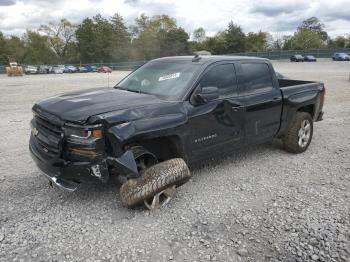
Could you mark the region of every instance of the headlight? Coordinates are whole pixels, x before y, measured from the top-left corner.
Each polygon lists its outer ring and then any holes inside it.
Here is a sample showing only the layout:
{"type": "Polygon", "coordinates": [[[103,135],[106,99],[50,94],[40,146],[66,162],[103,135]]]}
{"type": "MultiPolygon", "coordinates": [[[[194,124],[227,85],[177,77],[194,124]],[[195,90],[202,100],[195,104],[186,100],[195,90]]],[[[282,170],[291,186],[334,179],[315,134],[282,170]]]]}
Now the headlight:
{"type": "Polygon", "coordinates": [[[97,140],[103,137],[102,126],[103,125],[86,126],[66,125],[64,128],[64,133],[65,137],[69,143],[84,144],[91,144],[95,142],[97,140]]]}

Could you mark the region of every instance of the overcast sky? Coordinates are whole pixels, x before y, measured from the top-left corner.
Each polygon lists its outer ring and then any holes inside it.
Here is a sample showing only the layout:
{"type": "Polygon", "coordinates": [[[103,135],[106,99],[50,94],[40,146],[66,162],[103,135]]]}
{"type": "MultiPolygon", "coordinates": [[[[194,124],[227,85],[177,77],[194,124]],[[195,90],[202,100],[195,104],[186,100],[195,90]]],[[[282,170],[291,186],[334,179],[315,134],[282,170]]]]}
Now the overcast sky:
{"type": "Polygon", "coordinates": [[[230,20],[242,26],[244,32],[256,31],[260,30],[285,34],[291,34],[304,19],[315,15],[325,24],[327,32],[333,37],[350,33],[350,0],[252,0],[248,1],[240,0],[54,0],[50,1],[42,0],[0,0],[0,30],[7,35],[11,34],[20,35],[27,29],[36,29],[42,24],[52,21],[57,21],[61,18],[66,18],[75,23],[80,22],[83,18],[100,13],[104,16],[110,16],[116,13],[121,14],[130,26],[135,18],[142,13],[149,16],[157,14],[166,14],[175,18],[178,24],[184,28],[188,33],[199,27],[204,27],[208,35],[212,35],[216,32],[225,29],[230,20]]]}

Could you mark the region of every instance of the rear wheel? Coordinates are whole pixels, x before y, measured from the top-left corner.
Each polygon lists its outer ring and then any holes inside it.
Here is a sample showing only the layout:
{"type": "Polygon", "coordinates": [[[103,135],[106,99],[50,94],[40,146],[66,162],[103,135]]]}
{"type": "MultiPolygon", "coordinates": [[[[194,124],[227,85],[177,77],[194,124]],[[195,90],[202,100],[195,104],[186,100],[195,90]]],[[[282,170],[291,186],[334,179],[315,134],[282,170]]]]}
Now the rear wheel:
{"type": "Polygon", "coordinates": [[[143,203],[151,210],[159,208],[167,204],[175,194],[175,189],[188,181],[191,176],[187,165],[183,159],[179,158],[174,158],[152,166],[142,171],[140,177],[135,179],[130,179],[121,186],[120,190],[120,194],[122,202],[125,206],[130,207],[143,203]]]}
{"type": "Polygon", "coordinates": [[[285,150],[292,153],[301,153],[305,151],[308,147],[311,142],[313,133],[313,122],[312,118],[309,113],[303,112],[297,112],[295,115],[283,140],[285,150]]]}

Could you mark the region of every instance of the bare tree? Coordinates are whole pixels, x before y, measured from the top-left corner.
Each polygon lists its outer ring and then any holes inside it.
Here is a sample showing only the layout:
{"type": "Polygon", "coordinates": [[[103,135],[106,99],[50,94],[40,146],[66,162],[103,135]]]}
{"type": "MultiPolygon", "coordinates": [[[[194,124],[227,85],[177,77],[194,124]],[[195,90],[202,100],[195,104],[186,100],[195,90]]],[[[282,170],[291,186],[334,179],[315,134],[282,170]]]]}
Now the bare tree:
{"type": "Polygon", "coordinates": [[[64,18],[57,23],[51,22],[47,25],[41,25],[39,29],[39,31],[43,33],[47,36],[51,46],[54,51],[60,59],[64,58],[67,52],[67,49],[69,45],[70,44],[75,40],[75,36],[76,26],[71,23],[71,22],[64,18]]]}

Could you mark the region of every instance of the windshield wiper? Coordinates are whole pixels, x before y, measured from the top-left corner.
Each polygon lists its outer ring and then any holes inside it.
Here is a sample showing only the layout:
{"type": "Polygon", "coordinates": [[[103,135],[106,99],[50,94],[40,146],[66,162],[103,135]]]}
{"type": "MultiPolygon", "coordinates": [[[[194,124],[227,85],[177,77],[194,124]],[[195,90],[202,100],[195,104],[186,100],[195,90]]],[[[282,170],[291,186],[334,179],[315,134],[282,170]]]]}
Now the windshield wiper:
{"type": "Polygon", "coordinates": [[[129,89],[119,86],[115,86],[115,88],[127,91],[137,93],[143,93],[139,90],[135,90],[129,89]]]}

